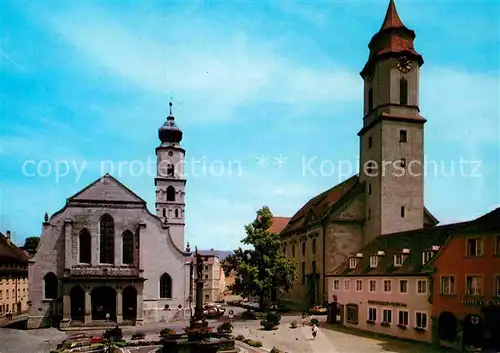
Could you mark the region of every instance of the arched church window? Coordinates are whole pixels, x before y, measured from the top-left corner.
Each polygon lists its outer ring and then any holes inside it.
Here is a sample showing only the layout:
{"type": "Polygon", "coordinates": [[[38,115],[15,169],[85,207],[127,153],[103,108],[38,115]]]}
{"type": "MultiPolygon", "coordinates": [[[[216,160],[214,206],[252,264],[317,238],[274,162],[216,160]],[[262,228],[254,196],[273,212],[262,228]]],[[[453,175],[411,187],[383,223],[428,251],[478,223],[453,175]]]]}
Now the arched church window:
{"type": "Polygon", "coordinates": [[[291,253],[292,251],[292,257],[295,257],[295,244],[292,244],[292,248],[291,253]]]}
{"type": "Polygon", "coordinates": [[[373,110],[374,106],[373,108],[373,90],[371,87],[368,92],[368,110],[369,112],[373,110]]]}
{"type": "Polygon", "coordinates": [[[175,172],[174,165],[172,164],[168,164],[167,167],[167,176],[172,177],[174,176],[174,170],[175,172]]]}
{"type": "Polygon", "coordinates": [[[408,103],[408,82],[405,78],[401,78],[400,83],[400,104],[403,105],[407,105],[408,103]]]}
{"type": "Polygon", "coordinates": [[[401,206],[400,214],[403,219],[405,216],[405,207],[403,206],[401,206]]]}
{"type": "Polygon", "coordinates": [[[175,218],[179,218],[179,210],[177,209],[175,209],[175,218]]]}
{"type": "Polygon", "coordinates": [[[316,239],[315,237],[312,241],[312,253],[315,254],[316,252],[316,239]]]}
{"type": "Polygon", "coordinates": [[[168,273],[164,273],[160,278],[160,298],[172,298],[172,280],[169,274],[168,273]]]}
{"type": "Polygon", "coordinates": [[[111,216],[106,214],[101,218],[100,223],[100,263],[110,264],[114,263],[114,222],[111,216]]]}
{"type": "Polygon", "coordinates": [[[123,233],[122,238],[122,263],[125,264],[133,264],[134,260],[134,237],[133,233],[129,230],[127,230],[123,233]]]}
{"type": "Polygon", "coordinates": [[[57,299],[58,291],[58,280],[55,274],[51,272],[48,272],[44,277],[44,293],[45,299],[57,299]]]}
{"type": "Polygon", "coordinates": [[[306,242],[302,242],[302,256],[305,256],[306,250],[306,242]]]}
{"type": "Polygon", "coordinates": [[[82,229],[79,234],[79,262],[82,263],[90,263],[91,261],[91,236],[87,229],[82,229]]]}
{"type": "Polygon", "coordinates": [[[316,272],[316,261],[312,261],[312,273],[315,274],[316,272]]]}
{"type": "Polygon", "coordinates": [[[172,186],[168,186],[167,191],[167,201],[175,201],[175,188],[172,186]]]}

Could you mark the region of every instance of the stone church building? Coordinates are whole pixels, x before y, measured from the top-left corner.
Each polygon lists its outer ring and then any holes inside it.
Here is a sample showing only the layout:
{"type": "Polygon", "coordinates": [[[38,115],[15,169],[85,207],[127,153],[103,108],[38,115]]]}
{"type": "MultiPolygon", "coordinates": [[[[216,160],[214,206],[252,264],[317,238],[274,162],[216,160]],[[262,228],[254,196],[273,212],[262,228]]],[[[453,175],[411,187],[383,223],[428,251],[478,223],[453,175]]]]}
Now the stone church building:
{"type": "Polygon", "coordinates": [[[358,134],[360,141],[360,173],[309,200],[289,221],[287,225],[281,232],[283,251],[298,261],[298,277],[291,291],[283,295],[282,300],[306,307],[316,304],[324,304],[327,300],[326,275],[330,274],[350,256],[379,235],[435,226],[439,221],[424,207],[424,125],[426,121],[420,114],[419,103],[419,73],[424,60],[414,47],[415,32],[403,24],[396,10],[394,2],[390,0],[386,15],[380,30],[373,36],[368,46],[370,51],[368,59],[360,74],[364,83],[364,114],[361,129],[358,134]]]}
{"type": "Polygon", "coordinates": [[[185,151],[180,145],[183,134],[176,124],[171,109],[167,121],[159,129],[160,146],[156,148],[157,161],[156,194],[156,215],[149,212],[144,200],[108,173],[66,200],[65,206],[50,217],[46,215],[36,255],[29,262],[29,298],[31,305],[28,315],[28,328],[36,328],[58,324],[62,327],[102,325],[107,320],[121,324],[137,324],[170,320],[175,316],[189,315],[189,265],[185,260],[191,255],[184,250],[185,184],[183,165],[185,151]]]}

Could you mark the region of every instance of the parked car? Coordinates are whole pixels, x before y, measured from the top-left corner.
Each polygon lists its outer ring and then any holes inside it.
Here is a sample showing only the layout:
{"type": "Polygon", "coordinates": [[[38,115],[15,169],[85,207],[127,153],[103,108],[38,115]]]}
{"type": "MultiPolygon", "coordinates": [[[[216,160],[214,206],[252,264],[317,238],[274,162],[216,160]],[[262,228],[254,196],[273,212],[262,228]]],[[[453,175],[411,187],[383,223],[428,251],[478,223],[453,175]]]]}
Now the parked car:
{"type": "Polygon", "coordinates": [[[213,304],[208,304],[204,306],[204,313],[207,318],[216,318],[220,317],[224,314],[225,310],[221,305],[213,304]]]}

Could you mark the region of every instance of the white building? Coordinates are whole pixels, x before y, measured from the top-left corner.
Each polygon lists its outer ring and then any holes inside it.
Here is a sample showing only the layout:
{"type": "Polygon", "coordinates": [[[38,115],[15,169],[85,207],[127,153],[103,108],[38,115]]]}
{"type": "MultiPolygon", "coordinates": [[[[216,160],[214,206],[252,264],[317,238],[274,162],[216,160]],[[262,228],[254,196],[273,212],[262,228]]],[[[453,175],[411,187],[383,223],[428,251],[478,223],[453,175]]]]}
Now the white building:
{"type": "Polygon", "coordinates": [[[28,329],[54,325],[60,322],[61,327],[99,325],[108,318],[119,324],[140,324],[144,322],[169,321],[176,315],[188,315],[189,281],[189,268],[185,260],[190,254],[184,251],[185,185],[183,166],[185,151],[180,146],[182,132],[176,125],[171,111],[165,123],[159,130],[160,146],[156,148],[157,161],[156,194],[156,215],[149,212],[145,201],[113,177],[107,174],[68,199],[65,206],[50,217],[46,216],[37,253],[29,262],[29,298],[31,302],[28,317],[28,329]]]}

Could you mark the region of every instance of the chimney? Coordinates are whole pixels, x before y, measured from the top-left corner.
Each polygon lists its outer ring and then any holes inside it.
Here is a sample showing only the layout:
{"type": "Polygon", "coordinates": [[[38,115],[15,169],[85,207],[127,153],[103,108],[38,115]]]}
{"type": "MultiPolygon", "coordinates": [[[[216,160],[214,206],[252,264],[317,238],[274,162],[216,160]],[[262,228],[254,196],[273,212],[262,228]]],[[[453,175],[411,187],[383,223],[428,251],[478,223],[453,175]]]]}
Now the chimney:
{"type": "Polygon", "coordinates": [[[9,230],[6,231],[7,244],[10,245],[11,243],[11,231],[9,230]]]}

